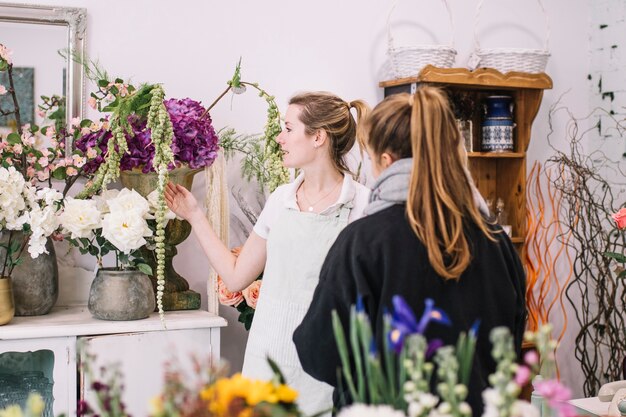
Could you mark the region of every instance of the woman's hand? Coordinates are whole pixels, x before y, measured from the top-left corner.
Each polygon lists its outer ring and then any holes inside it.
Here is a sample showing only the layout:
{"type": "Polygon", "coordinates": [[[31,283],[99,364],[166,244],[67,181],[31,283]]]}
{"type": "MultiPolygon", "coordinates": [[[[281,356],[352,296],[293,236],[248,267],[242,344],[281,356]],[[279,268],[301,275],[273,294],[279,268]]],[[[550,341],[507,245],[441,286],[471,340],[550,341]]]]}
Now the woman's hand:
{"type": "Polygon", "coordinates": [[[202,215],[200,208],[194,196],[183,186],[169,182],[165,189],[165,199],[168,206],[176,215],[190,222],[193,217],[199,214],[202,215]]]}

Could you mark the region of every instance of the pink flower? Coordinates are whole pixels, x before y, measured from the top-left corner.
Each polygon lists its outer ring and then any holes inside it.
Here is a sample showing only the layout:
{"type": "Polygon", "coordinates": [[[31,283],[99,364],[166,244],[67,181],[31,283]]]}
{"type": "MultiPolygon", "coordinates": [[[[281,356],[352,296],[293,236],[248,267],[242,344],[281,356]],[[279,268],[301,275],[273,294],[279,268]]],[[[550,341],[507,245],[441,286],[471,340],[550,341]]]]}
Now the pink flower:
{"type": "Polygon", "coordinates": [[[21,144],[18,143],[18,144],[13,145],[12,148],[13,153],[18,155],[22,153],[23,149],[21,144]]]}
{"type": "Polygon", "coordinates": [[[245,289],[242,292],[244,298],[248,306],[249,306],[255,310],[260,292],[262,280],[256,280],[245,289]]]}
{"type": "Polygon", "coordinates": [[[4,85],[0,85],[0,95],[2,95],[6,94],[8,90],[6,88],[4,85]]]}
{"type": "Polygon", "coordinates": [[[12,51],[5,46],[1,44],[0,45],[0,58],[5,60],[9,65],[12,64],[12,58],[11,60],[12,51]]]}
{"type": "Polygon", "coordinates": [[[90,97],[87,101],[87,103],[92,109],[96,109],[97,102],[95,98],[94,97],[90,97]]]}
{"type": "Polygon", "coordinates": [[[88,148],[86,154],[89,159],[92,159],[96,157],[97,156],[97,152],[95,148],[90,148],[92,147],[88,148]]]}
{"type": "Polygon", "coordinates": [[[623,229],[626,228],[626,208],[622,208],[616,213],[612,214],[612,218],[615,220],[616,224],[619,229],[623,229]]]}
{"type": "Polygon", "coordinates": [[[75,176],[79,173],[78,172],[75,168],[71,166],[66,168],[66,174],[69,176],[75,176]]]}
{"type": "Polygon", "coordinates": [[[38,163],[43,167],[44,167],[48,166],[49,162],[48,158],[43,156],[38,159],[38,163]]]}
{"type": "Polygon", "coordinates": [[[540,381],[534,384],[535,391],[547,401],[549,407],[557,413],[553,414],[562,417],[574,417],[576,414],[572,405],[567,402],[571,399],[571,391],[555,379],[550,379],[552,380],[540,381]]]}
{"type": "Polygon", "coordinates": [[[38,180],[44,182],[42,181],[46,181],[49,177],[49,172],[44,170],[45,171],[38,171],[37,174],[38,180]]]}
{"type": "Polygon", "coordinates": [[[38,109],[37,111],[37,115],[42,118],[45,118],[46,116],[46,112],[44,110],[38,109]]]}
{"type": "Polygon", "coordinates": [[[530,375],[531,373],[529,368],[525,366],[518,366],[515,376],[515,381],[519,386],[523,386],[524,385],[529,381],[530,375]]]}
{"type": "Polygon", "coordinates": [[[30,166],[28,166],[26,172],[27,177],[30,179],[34,178],[36,174],[34,167],[30,166]]]}
{"type": "Polygon", "coordinates": [[[525,355],[524,358],[525,363],[532,366],[538,364],[539,360],[539,357],[537,352],[533,350],[529,350],[525,355]]]}
{"type": "Polygon", "coordinates": [[[244,300],[243,296],[241,292],[230,292],[226,287],[222,279],[218,277],[218,297],[220,304],[229,306],[233,306],[235,307],[240,304],[244,300]]]}

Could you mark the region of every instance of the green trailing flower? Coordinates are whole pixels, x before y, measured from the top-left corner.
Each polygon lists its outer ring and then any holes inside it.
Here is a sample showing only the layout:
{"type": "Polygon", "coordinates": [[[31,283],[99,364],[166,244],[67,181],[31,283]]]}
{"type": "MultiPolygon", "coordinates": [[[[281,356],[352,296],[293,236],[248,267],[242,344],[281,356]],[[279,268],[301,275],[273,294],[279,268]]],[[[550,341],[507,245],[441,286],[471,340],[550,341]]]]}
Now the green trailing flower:
{"type": "Polygon", "coordinates": [[[496,327],[491,331],[490,340],[492,343],[492,356],[496,364],[496,371],[489,376],[489,382],[492,388],[486,399],[486,406],[494,406],[500,416],[505,417],[511,415],[513,405],[519,396],[521,389],[519,385],[515,383],[514,377],[518,366],[516,363],[516,356],[513,337],[508,328],[504,327],[496,327]],[[490,397],[498,398],[490,402],[490,397]]]}
{"type": "Polygon", "coordinates": [[[156,244],[155,250],[157,261],[157,269],[156,273],[157,283],[157,307],[162,321],[164,317],[163,303],[162,300],[165,286],[165,226],[167,222],[165,217],[168,210],[164,196],[165,187],[169,179],[169,174],[168,167],[174,161],[174,157],[171,147],[173,135],[173,127],[165,106],[163,102],[165,95],[163,88],[158,84],[153,90],[148,117],[147,127],[151,129],[152,135],[152,141],[155,147],[155,153],[153,161],[155,169],[158,174],[157,195],[157,209],[156,213],[157,227],[155,240],[156,244]]]}
{"type": "Polygon", "coordinates": [[[235,94],[241,94],[246,91],[246,86],[257,90],[260,97],[264,99],[268,105],[266,121],[262,135],[249,135],[245,136],[237,135],[233,129],[226,129],[220,135],[220,145],[228,157],[235,151],[245,154],[242,163],[242,173],[248,181],[254,178],[261,187],[267,187],[271,193],[280,185],[288,183],[290,179],[288,170],[284,166],[282,162],[282,152],[276,139],[282,130],[280,113],[274,97],[261,88],[258,83],[245,82],[241,80],[241,58],[236,67],[233,77],[227,82],[228,86],[222,94],[207,108],[206,113],[231,89],[235,94]]]}

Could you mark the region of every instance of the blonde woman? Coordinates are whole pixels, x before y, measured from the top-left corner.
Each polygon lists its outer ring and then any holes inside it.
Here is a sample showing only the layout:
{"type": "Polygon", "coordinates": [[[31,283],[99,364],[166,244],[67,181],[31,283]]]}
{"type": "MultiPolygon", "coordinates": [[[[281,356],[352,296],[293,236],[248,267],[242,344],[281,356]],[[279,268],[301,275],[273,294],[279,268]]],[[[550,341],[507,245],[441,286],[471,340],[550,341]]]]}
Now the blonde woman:
{"type": "MultiPolygon", "coordinates": [[[[338,237],[323,265],[319,282],[309,311],[293,336],[303,368],[317,379],[338,387],[337,370],[340,364],[331,324],[331,311],[335,308],[346,327],[348,322],[350,307],[361,295],[379,344],[383,338],[383,312],[392,310],[392,296],[402,295],[419,317],[428,297],[448,314],[452,322],[452,327],[430,325],[426,338],[441,338],[445,344],[455,344],[459,333],[470,329],[475,320],[481,321],[468,399],[474,415],[481,415],[482,406],[481,393],[487,385],[487,376],[496,369],[490,355],[489,333],[494,326],[507,326],[514,334],[516,347],[520,350],[525,321],[525,275],[519,258],[509,238],[500,227],[489,223],[482,215],[467,170],[462,140],[445,94],[434,87],[420,87],[414,95],[402,94],[390,96],[378,105],[363,124],[365,147],[371,159],[373,175],[377,177],[364,218],[349,225],[338,237]]],[[[343,396],[350,401],[348,391],[335,395],[336,402],[343,396]]]]}
{"type": "Polygon", "coordinates": [[[178,215],[190,222],[194,232],[210,262],[231,292],[245,289],[264,270],[263,282],[247,344],[242,373],[249,377],[269,380],[273,374],[266,361],[268,355],[279,364],[289,384],[299,392],[299,404],[307,415],[330,409],[332,405],[332,387],[312,378],[302,370],[292,339],[293,332],[307,311],[319,277],[320,268],[328,250],[341,230],[350,222],[360,217],[368,200],[369,190],[353,180],[343,158],[355,143],[357,122],[350,111],[354,107],[358,120],[370,110],[364,102],[357,100],[349,103],[332,94],[323,92],[311,92],[297,95],[291,99],[285,117],[285,127],[277,138],[283,152],[283,162],[286,167],[300,169],[300,174],[293,183],[278,187],[270,196],[239,256],[235,257],[219,239],[209,225],[204,214],[191,194],[182,187],[169,184],[165,194],[168,206],[178,215]]]}

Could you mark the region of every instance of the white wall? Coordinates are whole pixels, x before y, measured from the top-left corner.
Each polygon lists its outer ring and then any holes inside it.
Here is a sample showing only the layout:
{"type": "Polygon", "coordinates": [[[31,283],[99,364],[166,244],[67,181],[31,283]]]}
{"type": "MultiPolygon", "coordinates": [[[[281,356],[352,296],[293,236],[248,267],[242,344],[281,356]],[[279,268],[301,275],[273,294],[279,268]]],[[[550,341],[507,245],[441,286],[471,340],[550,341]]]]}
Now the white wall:
{"type": "MultiPolygon", "coordinates": [[[[162,0],[109,1],[65,0],[62,5],[88,8],[88,52],[112,73],[136,81],[162,82],[170,97],[192,97],[208,104],[223,90],[239,57],[243,56],[243,79],[257,81],[276,97],[283,110],[289,97],[299,90],[331,90],[346,99],[363,98],[373,105],[383,97],[377,83],[385,77],[379,72],[385,59],[386,43],[386,20],[392,2],[376,0],[319,0],[314,2],[270,0],[195,1],[191,0],[166,1],[162,0]]],[[[551,0],[544,3],[550,19],[549,47],[552,54],[546,70],[554,82],[554,89],[545,93],[543,104],[535,121],[529,153],[529,166],[536,160],[543,161],[552,153],[546,145],[548,109],[562,93],[569,91],[563,101],[577,114],[587,113],[589,100],[588,75],[589,69],[589,3],[584,0],[551,0]]],[[[482,47],[543,47],[546,29],[537,1],[484,1],[479,26],[482,47]]],[[[400,1],[393,17],[397,45],[447,42],[450,36],[450,26],[440,2],[430,0],[421,2],[400,1]]],[[[261,132],[266,111],[264,103],[251,93],[233,100],[225,99],[211,112],[216,127],[231,126],[242,132],[261,132]]],[[[464,66],[473,48],[474,16],[478,0],[449,0],[455,22],[457,66],[464,66]]],[[[188,278],[196,291],[204,292],[207,263],[195,241],[191,238],[180,246],[176,264],[178,271],[188,278]]],[[[240,365],[245,333],[237,322],[231,308],[222,310],[232,325],[224,333],[222,351],[236,370],[240,365]]],[[[563,371],[565,382],[573,386],[577,395],[581,393],[576,375],[571,372],[576,362],[571,357],[563,371]]],[[[198,175],[193,191],[200,197],[204,188],[198,175]]],[[[231,167],[228,174],[232,184],[237,178],[237,167],[231,167]]],[[[59,0],[37,0],[43,4],[60,4],[59,0]]],[[[564,136],[556,132],[557,146],[564,136]]]]}

